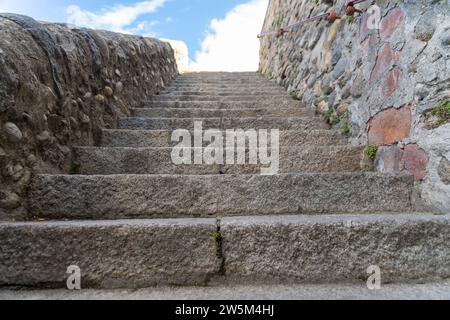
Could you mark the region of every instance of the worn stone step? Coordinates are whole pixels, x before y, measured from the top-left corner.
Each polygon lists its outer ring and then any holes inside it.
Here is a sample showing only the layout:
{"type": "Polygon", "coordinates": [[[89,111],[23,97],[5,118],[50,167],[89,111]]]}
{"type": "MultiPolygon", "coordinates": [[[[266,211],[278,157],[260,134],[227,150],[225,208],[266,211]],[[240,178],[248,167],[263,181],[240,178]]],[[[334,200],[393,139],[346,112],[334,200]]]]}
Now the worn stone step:
{"type": "MultiPolygon", "coordinates": [[[[73,155],[80,165],[78,173],[86,175],[133,174],[188,174],[192,175],[213,174],[256,174],[261,173],[261,166],[267,169],[268,165],[254,164],[248,164],[248,151],[245,165],[235,165],[225,164],[225,155],[232,154],[236,159],[236,154],[241,153],[246,154],[246,150],[242,148],[236,149],[225,149],[222,164],[177,165],[172,162],[172,148],[109,148],[87,147],[76,147],[73,155]]],[[[279,173],[306,172],[351,172],[362,171],[361,162],[364,148],[343,146],[333,147],[305,147],[307,146],[297,147],[284,147],[279,150],[279,173]]],[[[194,148],[190,153],[193,160],[194,148]]]]}
{"type": "Polygon", "coordinates": [[[270,94],[268,95],[233,95],[229,96],[209,95],[164,95],[154,96],[151,101],[161,102],[168,101],[224,101],[231,102],[242,101],[263,102],[261,101],[277,103],[280,101],[289,101],[294,100],[286,94],[282,94],[274,95],[270,94]]]}
{"type": "Polygon", "coordinates": [[[187,85],[194,86],[239,86],[243,85],[248,86],[273,86],[276,84],[267,80],[210,80],[176,80],[170,84],[171,87],[178,86],[183,86],[187,85]]]}
{"type": "Polygon", "coordinates": [[[264,78],[242,77],[238,78],[203,78],[182,79],[178,78],[171,82],[168,86],[175,84],[230,84],[234,83],[238,84],[243,83],[258,85],[259,84],[274,84],[276,83],[264,78]]]}
{"type": "Polygon", "coordinates": [[[175,81],[232,81],[236,80],[259,81],[270,81],[269,79],[263,76],[256,74],[252,74],[254,75],[204,75],[196,76],[182,75],[175,78],[175,81]]]}
{"type": "Polygon", "coordinates": [[[218,76],[231,76],[229,77],[238,76],[260,76],[261,78],[261,74],[255,71],[234,71],[230,72],[224,71],[202,71],[198,72],[190,72],[181,74],[177,77],[197,77],[218,76]]]}
{"type": "Polygon", "coordinates": [[[245,90],[253,91],[262,90],[271,90],[278,91],[286,93],[285,89],[275,84],[268,83],[264,84],[259,84],[241,83],[236,85],[234,84],[192,84],[194,83],[178,84],[174,83],[161,92],[170,91],[193,91],[197,92],[210,91],[216,91],[220,92],[224,91],[245,90]]]}
{"type": "Polygon", "coordinates": [[[196,119],[176,118],[125,118],[119,120],[119,129],[151,130],[174,130],[181,129],[194,130],[194,122],[201,122],[203,130],[212,129],[241,129],[245,130],[252,129],[256,130],[263,129],[294,130],[304,130],[325,129],[329,128],[328,124],[320,118],[312,117],[290,118],[270,117],[264,118],[200,118],[196,119]]]}
{"type": "Polygon", "coordinates": [[[439,216],[427,214],[389,215],[376,215],[312,216],[256,217],[223,218],[221,222],[221,230],[223,237],[224,268],[227,281],[241,283],[280,283],[303,282],[328,283],[361,281],[365,284],[370,274],[366,273],[369,266],[378,266],[381,270],[381,283],[428,280],[435,280],[450,277],[450,220],[448,216],[439,216]]]}
{"type": "Polygon", "coordinates": [[[205,285],[211,276],[217,273],[220,266],[216,254],[216,245],[209,235],[216,230],[216,219],[204,219],[188,220],[180,219],[176,220],[97,221],[63,222],[15,223],[0,223],[0,286],[55,287],[66,288],[67,270],[68,266],[77,265],[81,270],[82,288],[133,288],[163,285],[205,285]]]}
{"type": "MultiPolygon", "coordinates": [[[[179,219],[53,222],[0,223],[0,285],[4,287],[53,288],[66,288],[67,268],[76,264],[81,270],[82,289],[147,288],[169,285],[176,286],[207,286],[212,290],[237,290],[229,284],[247,285],[300,284],[343,284],[360,283],[355,291],[368,292],[366,282],[369,276],[367,268],[375,265],[380,268],[383,292],[389,289],[389,283],[416,283],[450,278],[450,224],[449,217],[426,214],[403,215],[381,214],[377,215],[278,216],[225,218],[220,221],[222,244],[219,248],[210,236],[217,229],[215,219],[179,219]],[[218,258],[217,247],[222,256],[218,258]]],[[[323,298],[328,297],[323,289],[323,298]]],[[[333,291],[336,287],[326,287],[333,291]]],[[[188,295],[192,296],[191,288],[188,295]]]]}
{"type": "Polygon", "coordinates": [[[309,283],[255,285],[251,284],[219,285],[211,285],[206,287],[176,286],[151,287],[139,289],[98,289],[68,290],[64,288],[60,289],[12,288],[0,288],[0,300],[14,301],[19,300],[45,300],[49,301],[60,300],[91,300],[112,301],[123,300],[127,301],[146,300],[175,300],[179,301],[188,300],[202,301],[207,300],[229,300],[233,301],[240,300],[268,300],[272,301],[285,300],[305,301],[318,300],[353,300],[357,301],[366,300],[410,300],[414,301],[421,300],[450,300],[450,280],[446,279],[427,282],[423,281],[408,281],[396,283],[387,283],[382,285],[382,290],[368,290],[366,282],[362,280],[354,283],[307,284],[309,283]]]}
{"type": "Polygon", "coordinates": [[[263,108],[272,109],[295,108],[303,107],[302,103],[298,101],[294,100],[284,100],[275,102],[264,100],[266,101],[245,101],[247,102],[239,101],[158,101],[149,101],[145,102],[143,106],[149,108],[186,108],[191,109],[195,108],[206,109],[249,109],[254,108],[259,109],[263,108]]]}
{"type": "Polygon", "coordinates": [[[259,84],[245,83],[240,83],[235,85],[230,83],[218,84],[194,84],[196,83],[177,84],[175,83],[171,85],[166,87],[162,92],[167,92],[174,91],[179,92],[184,90],[187,91],[199,92],[210,91],[216,91],[220,92],[227,91],[271,91],[282,92],[286,93],[286,89],[273,83],[269,82],[264,84],[258,83],[259,84]]]}
{"type": "Polygon", "coordinates": [[[188,81],[186,82],[193,81],[245,81],[243,80],[250,81],[269,81],[268,79],[260,75],[254,74],[256,75],[244,75],[222,76],[179,76],[173,81],[188,81]]]}
{"type": "Polygon", "coordinates": [[[314,110],[307,108],[296,108],[269,109],[267,108],[254,109],[204,109],[194,108],[190,109],[186,108],[136,108],[132,110],[132,114],[134,117],[167,118],[226,118],[224,117],[233,118],[264,117],[299,117],[314,116],[315,114],[314,110]]]}
{"type": "Polygon", "coordinates": [[[263,77],[257,72],[250,71],[248,72],[237,72],[215,71],[207,72],[201,71],[203,72],[192,72],[181,74],[177,77],[180,78],[184,78],[201,77],[201,78],[214,76],[215,77],[237,77],[241,76],[258,77],[263,77]]]}
{"type": "MultiPolygon", "coordinates": [[[[142,147],[172,147],[179,143],[171,141],[173,131],[148,130],[102,130],[100,146],[105,147],[133,147],[137,148],[142,147]]],[[[311,145],[324,146],[341,145],[347,143],[347,139],[338,132],[333,130],[310,130],[306,131],[280,131],[280,146],[290,146],[311,145]]]]}
{"type": "Polygon", "coordinates": [[[209,90],[205,91],[185,90],[170,89],[160,93],[159,97],[169,97],[190,96],[188,97],[195,96],[217,96],[221,97],[236,96],[251,96],[255,95],[262,96],[267,96],[267,95],[271,96],[282,95],[287,96],[287,93],[279,89],[271,89],[263,90],[259,89],[247,90],[220,90],[222,91],[214,90],[209,90]]]}
{"type": "Polygon", "coordinates": [[[283,174],[271,176],[255,175],[100,175],[93,176],[73,175],[37,175],[33,177],[28,194],[28,210],[34,215],[49,219],[105,219],[138,218],[200,217],[242,215],[299,214],[351,213],[406,212],[412,209],[411,196],[414,181],[410,175],[402,174],[358,173],[304,173],[300,174],[283,174]]]}

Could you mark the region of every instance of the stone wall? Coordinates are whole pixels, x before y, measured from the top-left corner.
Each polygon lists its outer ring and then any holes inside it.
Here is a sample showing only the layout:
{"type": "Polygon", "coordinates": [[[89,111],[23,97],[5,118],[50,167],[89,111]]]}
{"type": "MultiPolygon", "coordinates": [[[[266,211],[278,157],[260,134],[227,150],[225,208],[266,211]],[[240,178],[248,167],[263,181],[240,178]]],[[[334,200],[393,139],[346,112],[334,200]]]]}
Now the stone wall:
{"type": "Polygon", "coordinates": [[[78,165],[71,161],[71,145],[93,145],[98,138],[100,128],[116,128],[118,118],[129,115],[130,109],[158,92],[178,74],[172,49],[169,44],[154,39],[76,28],[58,24],[39,23],[30,18],[18,15],[0,14],[0,219],[21,219],[26,212],[26,190],[32,173],[68,173],[78,165]]]}
{"type": "MultiPolygon", "coordinates": [[[[381,172],[406,171],[413,173],[417,182],[415,198],[418,209],[429,209],[449,213],[450,209],[450,36],[450,0],[388,1],[378,0],[356,5],[364,12],[353,17],[345,17],[332,23],[323,20],[307,24],[280,37],[272,36],[261,37],[260,72],[287,88],[289,92],[317,110],[336,128],[349,135],[353,144],[371,145],[378,148],[374,166],[381,172]],[[380,10],[380,19],[366,9],[375,4],[380,10]],[[381,22],[377,28],[373,22],[381,22]]],[[[271,31],[308,17],[325,12],[333,7],[338,13],[346,1],[304,0],[270,0],[263,31],[271,31]]]]}

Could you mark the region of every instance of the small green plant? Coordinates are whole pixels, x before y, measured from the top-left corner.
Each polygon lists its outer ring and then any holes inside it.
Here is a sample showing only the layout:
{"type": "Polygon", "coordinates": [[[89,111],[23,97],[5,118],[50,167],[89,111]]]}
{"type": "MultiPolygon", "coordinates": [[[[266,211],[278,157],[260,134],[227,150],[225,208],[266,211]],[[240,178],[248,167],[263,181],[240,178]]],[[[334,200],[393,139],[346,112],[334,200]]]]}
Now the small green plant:
{"type": "Polygon", "coordinates": [[[273,70],[271,73],[270,71],[269,80],[271,80],[275,79],[275,76],[273,70]]]}
{"type": "Polygon", "coordinates": [[[425,121],[425,125],[427,129],[434,129],[440,127],[440,126],[445,124],[450,121],[450,100],[446,100],[435,107],[431,109],[424,113],[425,121]]]}
{"type": "Polygon", "coordinates": [[[216,231],[212,233],[211,234],[211,239],[215,241],[215,242],[219,242],[223,240],[223,236],[221,232],[220,231],[216,231]]]}
{"type": "Polygon", "coordinates": [[[292,93],[291,96],[293,100],[300,101],[300,98],[296,93],[292,93]]]}
{"type": "Polygon", "coordinates": [[[417,39],[424,42],[429,42],[433,37],[433,33],[426,33],[418,35],[417,39]]]}
{"type": "Polygon", "coordinates": [[[281,15],[279,16],[275,19],[275,26],[277,27],[281,27],[281,26],[283,22],[283,18],[281,15]]]}
{"type": "Polygon", "coordinates": [[[324,98],[328,96],[329,95],[327,91],[323,90],[322,89],[320,97],[324,98]]]}
{"type": "Polygon", "coordinates": [[[334,109],[330,109],[325,112],[324,116],[327,122],[331,125],[335,125],[339,123],[340,121],[339,117],[335,114],[335,110],[334,109]]]}
{"type": "Polygon", "coordinates": [[[343,134],[347,136],[349,136],[351,131],[350,126],[350,115],[349,111],[347,111],[343,114],[342,119],[343,123],[341,129],[343,134]]]}
{"type": "Polygon", "coordinates": [[[71,174],[75,174],[79,173],[81,165],[81,163],[79,161],[75,160],[74,159],[71,163],[70,172],[71,174]]]}
{"type": "Polygon", "coordinates": [[[450,100],[443,102],[438,106],[431,110],[432,115],[438,117],[442,122],[443,123],[447,122],[450,118],[450,100]]]}
{"type": "Polygon", "coordinates": [[[342,127],[342,134],[348,136],[350,135],[350,130],[351,132],[349,124],[346,120],[346,123],[345,121],[342,127]]]}
{"type": "Polygon", "coordinates": [[[366,148],[366,153],[367,155],[372,161],[375,160],[378,151],[378,147],[373,145],[368,145],[366,148]]]}
{"type": "Polygon", "coordinates": [[[330,109],[326,111],[324,115],[324,116],[328,123],[329,122],[330,122],[334,112],[334,110],[330,109]]]}

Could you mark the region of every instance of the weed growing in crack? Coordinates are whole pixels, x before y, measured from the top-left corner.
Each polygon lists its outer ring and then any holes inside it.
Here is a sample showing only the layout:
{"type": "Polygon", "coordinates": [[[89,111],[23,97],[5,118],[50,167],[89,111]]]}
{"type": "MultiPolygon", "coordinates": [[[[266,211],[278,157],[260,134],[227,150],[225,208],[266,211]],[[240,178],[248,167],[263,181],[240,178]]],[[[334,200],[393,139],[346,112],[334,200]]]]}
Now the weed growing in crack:
{"type": "Polygon", "coordinates": [[[300,98],[296,93],[292,93],[291,96],[293,100],[300,101],[300,98]]]}
{"type": "Polygon", "coordinates": [[[349,111],[346,111],[343,116],[342,119],[343,123],[341,129],[343,135],[348,136],[349,136],[351,131],[350,126],[350,115],[349,111]]]}
{"type": "Polygon", "coordinates": [[[436,107],[431,110],[431,114],[439,119],[437,125],[439,126],[446,123],[446,122],[450,120],[450,101],[445,101],[440,104],[440,105],[436,107]]]}
{"type": "Polygon", "coordinates": [[[70,170],[70,174],[78,174],[80,170],[81,166],[81,163],[79,161],[75,160],[74,159],[71,163],[70,170]]]}
{"type": "Polygon", "coordinates": [[[215,241],[215,242],[219,242],[223,240],[223,235],[220,231],[216,231],[210,234],[211,238],[211,239],[215,241]]]}
{"type": "Polygon", "coordinates": [[[366,153],[367,155],[372,161],[375,160],[378,151],[378,147],[377,147],[373,145],[368,145],[366,148],[366,153]]]}
{"type": "Polygon", "coordinates": [[[283,18],[281,15],[277,17],[275,21],[275,26],[277,27],[281,27],[281,26],[283,22],[283,18]]]}
{"type": "Polygon", "coordinates": [[[337,125],[340,121],[339,117],[335,114],[335,110],[333,109],[328,109],[330,110],[326,111],[324,115],[327,122],[331,125],[337,125]]]}

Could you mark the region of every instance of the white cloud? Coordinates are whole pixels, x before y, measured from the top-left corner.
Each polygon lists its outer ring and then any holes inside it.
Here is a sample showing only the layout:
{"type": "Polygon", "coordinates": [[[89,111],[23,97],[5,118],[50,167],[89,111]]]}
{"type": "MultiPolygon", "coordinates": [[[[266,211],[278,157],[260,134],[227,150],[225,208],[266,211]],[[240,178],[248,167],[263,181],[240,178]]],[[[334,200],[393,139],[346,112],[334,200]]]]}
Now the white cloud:
{"type": "Polygon", "coordinates": [[[212,19],[207,35],[202,43],[200,51],[196,52],[195,60],[190,65],[191,71],[256,71],[258,67],[260,43],[256,36],[261,30],[268,4],[268,0],[253,0],[247,3],[239,5],[226,14],[225,18],[221,20],[217,19],[212,19]]]}
{"type": "Polygon", "coordinates": [[[118,32],[129,33],[144,32],[157,23],[156,21],[148,23],[141,23],[136,26],[133,25],[140,16],[155,12],[160,7],[164,5],[167,0],[153,0],[147,1],[138,2],[128,6],[122,5],[118,5],[111,7],[102,9],[97,13],[82,9],[76,5],[72,5],[67,8],[68,17],[67,22],[74,25],[98,29],[104,29],[118,32]]]}
{"type": "Polygon", "coordinates": [[[170,43],[170,44],[174,51],[175,58],[177,63],[178,69],[180,72],[184,72],[189,70],[189,54],[188,47],[185,42],[178,40],[164,39],[160,39],[162,40],[170,43]]]}

